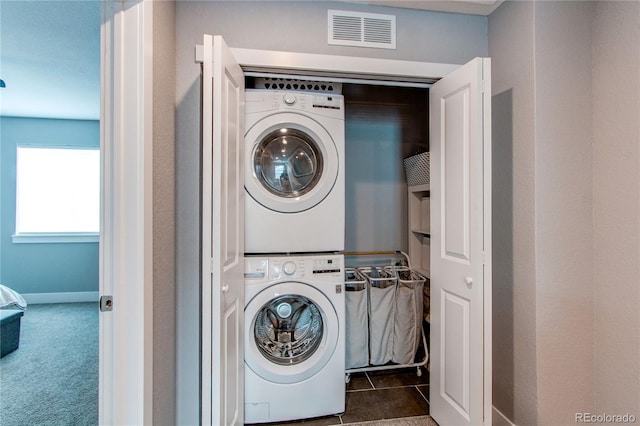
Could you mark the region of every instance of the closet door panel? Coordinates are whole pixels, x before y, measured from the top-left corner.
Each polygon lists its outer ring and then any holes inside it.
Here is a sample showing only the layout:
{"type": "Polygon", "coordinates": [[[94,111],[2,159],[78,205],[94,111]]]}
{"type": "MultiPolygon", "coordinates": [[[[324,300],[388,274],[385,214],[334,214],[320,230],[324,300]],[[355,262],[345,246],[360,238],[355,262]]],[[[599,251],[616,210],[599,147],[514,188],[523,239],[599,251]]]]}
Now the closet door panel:
{"type": "Polygon", "coordinates": [[[441,134],[442,140],[446,140],[446,144],[442,148],[441,165],[442,193],[446,194],[442,206],[442,219],[443,251],[442,256],[451,260],[469,263],[469,154],[469,127],[463,123],[469,123],[469,86],[465,86],[459,90],[452,93],[441,100],[441,109],[444,121],[441,134]]]}
{"type": "Polygon", "coordinates": [[[216,425],[244,425],[244,198],[244,74],[221,36],[204,35],[202,93],[202,236],[202,272],[202,357],[201,423],[216,425]]]}
{"type": "Polygon", "coordinates": [[[487,170],[490,177],[490,128],[490,93],[486,91],[489,75],[489,59],[477,58],[453,72],[432,86],[430,95],[431,215],[431,379],[430,394],[431,414],[439,424],[472,425],[491,424],[490,359],[490,314],[490,242],[485,241],[485,234],[490,235],[490,194],[487,170]]]}

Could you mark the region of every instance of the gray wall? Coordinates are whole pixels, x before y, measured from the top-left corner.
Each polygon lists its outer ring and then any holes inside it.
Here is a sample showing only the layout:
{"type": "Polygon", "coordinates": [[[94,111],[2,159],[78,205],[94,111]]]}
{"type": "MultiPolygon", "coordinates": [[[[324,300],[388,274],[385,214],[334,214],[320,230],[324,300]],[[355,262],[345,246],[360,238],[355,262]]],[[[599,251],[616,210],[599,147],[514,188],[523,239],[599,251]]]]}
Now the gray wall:
{"type": "MultiPolygon", "coordinates": [[[[345,252],[385,251],[396,250],[408,251],[408,223],[407,186],[403,164],[403,159],[416,153],[428,151],[429,128],[428,123],[428,89],[389,87],[345,84],[342,89],[345,99],[345,194],[346,201],[345,224],[345,252]]],[[[363,266],[355,259],[348,258],[344,263],[348,266],[363,266]]]]}
{"type": "Polygon", "coordinates": [[[596,412],[617,413],[630,413],[640,418],[640,289],[639,281],[640,233],[640,2],[597,2],[595,8],[593,86],[594,124],[593,151],[594,190],[595,304],[595,377],[596,412]]]}
{"type": "Polygon", "coordinates": [[[536,312],[535,225],[535,203],[534,56],[533,22],[534,10],[532,2],[506,2],[489,16],[489,54],[492,60],[493,176],[493,405],[508,418],[520,425],[537,425],[536,312]]]}
{"type": "Polygon", "coordinates": [[[535,57],[535,150],[536,298],[538,395],[538,424],[574,424],[576,412],[590,412],[594,409],[593,374],[594,317],[593,308],[593,258],[592,143],[592,105],[591,86],[593,2],[536,2],[534,11],[535,57]]]}
{"type": "Polygon", "coordinates": [[[98,243],[80,243],[14,244],[11,237],[15,232],[16,182],[16,148],[18,144],[83,146],[100,147],[99,122],[94,120],[70,120],[0,117],[0,139],[2,143],[0,155],[2,174],[0,208],[0,242],[2,255],[0,259],[1,270],[0,283],[21,293],[98,292],[98,243]]]}
{"type": "Polygon", "coordinates": [[[386,8],[336,2],[211,2],[179,1],[176,6],[177,110],[176,134],[177,180],[177,294],[177,423],[182,424],[194,424],[198,423],[199,349],[199,187],[200,113],[200,66],[194,62],[194,46],[202,43],[202,33],[222,34],[231,47],[236,47],[355,56],[360,56],[461,64],[477,56],[487,56],[487,17],[386,8]],[[397,15],[398,35],[398,50],[389,50],[328,46],[326,31],[327,9],[358,10],[397,15]]]}
{"type": "Polygon", "coordinates": [[[489,46],[493,64],[494,112],[494,175],[496,179],[494,211],[495,223],[506,223],[512,226],[494,228],[494,398],[494,406],[516,424],[574,424],[576,412],[590,412],[594,407],[593,378],[593,225],[591,124],[592,116],[591,80],[593,2],[506,2],[489,17],[489,46]]]}
{"type": "Polygon", "coordinates": [[[493,58],[494,116],[494,216],[510,226],[494,228],[494,406],[515,424],[575,424],[575,413],[640,414],[640,327],[638,277],[640,250],[640,127],[640,5],[636,2],[506,2],[500,6],[489,18],[489,55],[493,58]]]}
{"type": "Polygon", "coordinates": [[[153,340],[153,415],[154,425],[175,425],[175,390],[176,386],[175,367],[176,329],[175,324],[176,312],[175,293],[175,117],[175,2],[153,2],[153,94],[154,98],[153,107],[153,340]]]}

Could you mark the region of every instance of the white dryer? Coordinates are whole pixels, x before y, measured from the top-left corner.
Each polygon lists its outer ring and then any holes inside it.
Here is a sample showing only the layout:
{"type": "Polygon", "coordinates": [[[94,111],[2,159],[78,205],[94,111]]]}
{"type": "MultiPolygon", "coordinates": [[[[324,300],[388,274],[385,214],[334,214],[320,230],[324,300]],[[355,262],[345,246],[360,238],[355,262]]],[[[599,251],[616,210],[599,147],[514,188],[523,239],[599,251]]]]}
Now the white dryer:
{"type": "Polygon", "coordinates": [[[246,162],[245,188],[247,193],[245,215],[245,252],[250,253],[282,253],[340,251],[344,250],[345,205],[344,137],[344,101],[342,95],[288,91],[255,89],[246,91],[246,125],[245,144],[246,162]]]}
{"type": "Polygon", "coordinates": [[[246,289],[245,320],[245,423],[263,423],[308,418],[341,413],[345,411],[345,333],[344,258],[341,254],[270,257],[245,257],[245,283],[246,289]]]}

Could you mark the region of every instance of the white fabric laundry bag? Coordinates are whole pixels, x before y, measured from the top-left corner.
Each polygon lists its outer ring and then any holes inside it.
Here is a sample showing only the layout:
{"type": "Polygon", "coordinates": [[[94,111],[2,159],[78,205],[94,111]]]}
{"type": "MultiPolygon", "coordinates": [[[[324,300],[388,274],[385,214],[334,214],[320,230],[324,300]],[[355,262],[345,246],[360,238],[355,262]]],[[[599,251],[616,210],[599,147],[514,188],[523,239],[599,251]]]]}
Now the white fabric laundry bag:
{"type": "Polygon", "coordinates": [[[346,340],[346,369],[357,368],[367,366],[369,362],[369,343],[368,318],[367,281],[359,272],[354,269],[348,268],[345,271],[345,286],[346,330],[345,338],[346,340]]]}
{"type": "Polygon", "coordinates": [[[403,267],[392,270],[397,274],[397,285],[395,303],[392,361],[399,364],[409,364],[414,362],[416,353],[420,344],[422,322],[423,302],[423,287],[426,279],[422,276],[408,268],[403,267]]]}
{"type": "Polygon", "coordinates": [[[369,268],[362,268],[361,271],[367,279],[369,287],[369,333],[370,365],[382,365],[392,360],[393,350],[394,317],[395,305],[396,279],[394,274],[381,268],[373,267],[369,268]]]}

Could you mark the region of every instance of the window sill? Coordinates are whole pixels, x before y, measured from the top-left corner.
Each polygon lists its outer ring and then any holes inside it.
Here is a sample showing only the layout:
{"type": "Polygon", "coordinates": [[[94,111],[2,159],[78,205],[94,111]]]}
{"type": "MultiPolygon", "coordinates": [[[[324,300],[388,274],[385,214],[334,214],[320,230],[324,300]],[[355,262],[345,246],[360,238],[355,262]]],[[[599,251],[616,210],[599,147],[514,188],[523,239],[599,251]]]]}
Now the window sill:
{"type": "Polygon", "coordinates": [[[20,244],[25,243],[99,243],[99,233],[82,233],[23,233],[12,235],[12,242],[20,244]]]}

